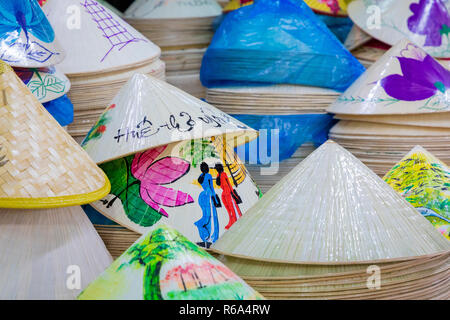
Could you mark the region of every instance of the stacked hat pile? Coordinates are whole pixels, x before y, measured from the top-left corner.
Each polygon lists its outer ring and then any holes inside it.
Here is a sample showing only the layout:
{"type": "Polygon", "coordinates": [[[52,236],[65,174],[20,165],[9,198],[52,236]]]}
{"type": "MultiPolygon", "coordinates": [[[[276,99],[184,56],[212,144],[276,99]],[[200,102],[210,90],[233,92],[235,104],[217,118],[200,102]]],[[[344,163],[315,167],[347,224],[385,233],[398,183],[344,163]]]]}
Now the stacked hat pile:
{"type": "Polygon", "coordinates": [[[213,251],[222,255],[220,259],[232,270],[267,298],[280,299],[448,299],[450,294],[450,243],[413,207],[387,184],[342,147],[331,141],[321,146],[275,186],[240,220],[212,246],[213,251]]]}
{"type": "Polygon", "coordinates": [[[217,300],[260,300],[264,298],[224,265],[202,249],[187,239],[177,231],[165,225],[161,225],[153,231],[149,231],[141,237],[117,259],[94,281],[78,296],[79,300],[217,300]]]}
{"type": "Polygon", "coordinates": [[[419,144],[431,152],[437,157],[446,163],[450,162],[450,151],[448,147],[450,142],[450,71],[446,69],[433,58],[413,43],[403,40],[393,47],[380,59],[365,72],[348,90],[344,92],[328,110],[342,120],[331,129],[329,136],[350,151],[379,175],[383,175],[413,147],[419,144]]]}
{"type": "Polygon", "coordinates": [[[0,93],[1,97],[0,136],[0,259],[1,270],[0,277],[0,299],[74,299],[88,283],[93,280],[111,263],[112,259],[97,233],[79,205],[97,200],[108,194],[110,187],[109,181],[104,174],[74,140],[55,121],[15,74],[12,69],[0,60],[0,93]]]}
{"type": "Polygon", "coordinates": [[[407,200],[450,241],[450,193],[447,191],[450,184],[450,170],[446,165],[422,147],[416,146],[399,162],[385,175],[384,180],[407,200]]]}
{"type": "Polygon", "coordinates": [[[362,73],[364,69],[322,22],[316,16],[304,2],[261,0],[227,14],[217,31],[203,59],[201,73],[202,83],[208,88],[206,100],[212,104],[258,130],[267,130],[274,143],[269,147],[263,136],[249,148],[254,148],[255,161],[248,161],[252,164],[255,181],[265,189],[270,187],[312,150],[312,143],[319,144],[325,142],[328,131],[333,124],[331,116],[326,114],[326,107],[338,97],[340,91],[344,90],[362,73]],[[279,162],[279,169],[268,175],[257,169],[269,163],[279,162]],[[264,162],[264,160],[270,153],[273,159],[264,162]],[[280,154],[275,160],[272,156],[280,154]]]}
{"type": "MultiPolygon", "coordinates": [[[[136,73],[117,94],[83,142],[82,146],[96,163],[100,165],[111,181],[111,193],[104,198],[91,204],[93,208],[111,220],[142,235],[162,223],[166,223],[176,228],[192,241],[207,248],[216,240],[259,199],[260,192],[245,167],[234,152],[233,146],[257,138],[257,132],[226,114],[171,85],[152,77],[136,73]]],[[[99,221],[93,221],[108,237],[104,242],[116,252],[126,250],[129,241],[134,234],[126,233],[115,224],[99,221]]]]}
{"type": "Polygon", "coordinates": [[[56,65],[64,59],[65,55],[56,38],[53,29],[36,1],[24,1],[15,0],[11,1],[5,1],[0,4],[1,11],[0,16],[0,58],[12,66],[21,79],[38,99],[63,127],[73,121],[73,107],[66,94],[70,88],[70,83],[68,79],[56,65]],[[22,25],[16,18],[19,14],[23,14],[25,20],[22,25]]]}
{"type": "Polygon", "coordinates": [[[377,60],[389,47],[394,45],[405,37],[421,47],[430,55],[436,58],[450,59],[450,40],[448,36],[450,32],[450,2],[439,0],[409,0],[401,1],[385,0],[381,1],[377,0],[354,0],[348,6],[348,12],[350,17],[353,21],[362,31],[365,35],[364,38],[370,36],[379,41],[371,41],[359,48],[355,49],[354,54],[365,65],[369,65],[377,60]]]}
{"type": "Polygon", "coordinates": [[[214,0],[197,1],[186,3],[182,1],[135,0],[125,13],[125,17],[129,23],[159,46],[162,51],[161,59],[166,63],[167,81],[188,93],[199,98],[204,98],[205,88],[200,84],[199,74],[202,57],[213,35],[213,22],[222,12],[220,5],[214,0]]]}
{"type": "Polygon", "coordinates": [[[88,132],[104,109],[118,91],[126,82],[133,73],[140,72],[162,78],[164,77],[164,63],[159,60],[160,52],[159,48],[130,26],[117,15],[94,0],[49,0],[42,6],[53,26],[67,54],[66,58],[61,64],[61,69],[69,78],[72,84],[69,96],[73,103],[75,111],[73,124],[68,127],[69,133],[79,141],[88,132]],[[67,14],[67,8],[71,8],[80,15],[67,14]]]}

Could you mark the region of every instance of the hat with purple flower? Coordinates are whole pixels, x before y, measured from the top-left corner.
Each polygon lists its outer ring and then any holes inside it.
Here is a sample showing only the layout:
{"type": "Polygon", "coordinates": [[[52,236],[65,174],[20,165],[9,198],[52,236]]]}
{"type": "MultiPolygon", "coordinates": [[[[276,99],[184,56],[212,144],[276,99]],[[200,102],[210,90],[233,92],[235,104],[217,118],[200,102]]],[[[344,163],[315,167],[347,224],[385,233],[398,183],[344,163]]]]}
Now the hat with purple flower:
{"type": "Polygon", "coordinates": [[[423,47],[426,52],[435,57],[447,58],[450,57],[450,0],[356,0],[349,4],[348,9],[349,16],[358,26],[373,37],[392,46],[402,39],[406,38],[423,47]]]}
{"type": "Polygon", "coordinates": [[[408,40],[404,39],[388,51],[347,89],[327,111],[338,114],[371,115],[406,114],[421,114],[433,112],[450,112],[450,71],[419,47],[408,40]]]}

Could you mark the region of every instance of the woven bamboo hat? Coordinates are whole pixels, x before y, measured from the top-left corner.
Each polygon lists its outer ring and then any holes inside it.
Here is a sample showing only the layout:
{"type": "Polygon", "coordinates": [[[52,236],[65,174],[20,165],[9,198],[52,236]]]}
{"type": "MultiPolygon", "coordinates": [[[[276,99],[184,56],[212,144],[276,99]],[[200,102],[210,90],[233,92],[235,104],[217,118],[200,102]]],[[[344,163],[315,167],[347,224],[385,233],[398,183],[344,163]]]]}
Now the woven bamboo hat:
{"type": "Polygon", "coordinates": [[[13,68],[16,73],[27,86],[28,88],[38,100],[42,103],[48,102],[59,98],[66,94],[70,89],[71,85],[69,79],[56,67],[51,66],[47,68],[34,69],[26,68],[13,68]]]}
{"type": "Polygon", "coordinates": [[[38,68],[45,67],[59,63],[64,59],[65,55],[57,40],[53,29],[39,5],[37,1],[27,0],[10,0],[0,2],[0,59],[13,66],[38,68]]]}
{"type": "Polygon", "coordinates": [[[340,114],[335,116],[335,118],[342,120],[361,121],[375,123],[397,125],[402,125],[423,127],[427,127],[450,128],[450,112],[439,112],[437,113],[416,114],[398,115],[365,115],[362,117],[359,115],[354,115],[340,114]]]}
{"type": "Polygon", "coordinates": [[[307,5],[312,9],[317,12],[322,13],[334,15],[345,16],[347,16],[347,3],[351,1],[349,0],[336,0],[332,1],[312,0],[304,0],[307,5]]]}
{"type": "Polygon", "coordinates": [[[2,157],[0,171],[0,207],[15,208],[43,208],[67,206],[88,203],[96,200],[107,194],[111,188],[109,182],[104,174],[89,157],[49,114],[6,63],[0,62],[0,141],[2,157]]]}
{"type": "Polygon", "coordinates": [[[182,2],[174,0],[167,0],[163,1],[155,0],[135,0],[125,12],[125,17],[135,19],[168,19],[191,18],[212,17],[221,15],[222,9],[216,0],[208,0],[197,2],[187,5],[182,2]]]}
{"type": "Polygon", "coordinates": [[[393,0],[354,0],[348,6],[348,13],[353,22],[366,32],[375,38],[390,45],[394,45],[403,38],[405,37],[422,47],[431,55],[437,57],[450,57],[450,40],[448,36],[449,32],[450,18],[450,2],[441,0],[405,0],[401,1],[393,0]]]}
{"type": "Polygon", "coordinates": [[[448,112],[450,108],[450,71],[445,68],[438,62],[420,48],[405,38],[389,50],[374,64],[359,77],[328,109],[329,113],[363,115],[419,114],[435,112],[448,112]]]}
{"type": "Polygon", "coordinates": [[[450,243],[416,210],[396,192],[351,154],[334,142],[329,141],[314,152],[268,192],[226,233],[211,247],[214,251],[225,255],[265,261],[298,264],[347,264],[367,262],[386,262],[403,260],[450,251],[450,243]]]}
{"type": "Polygon", "coordinates": [[[241,279],[224,265],[209,254],[185,238],[182,234],[167,226],[162,226],[157,229],[141,237],[107,269],[80,294],[79,299],[107,299],[111,300],[120,299],[147,300],[247,300],[264,299],[261,295],[250,287],[241,279]]]}
{"type": "Polygon", "coordinates": [[[432,223],[446,238],[450,240],[450,195],[448,186],[450,185],[450,170],[446,165],[426,150],[420,146],[416,146],[384,176],[384,180],[399,193],[432,223]]]}
{"type": "Polygon", "coordinates": [[[48,0],[42,7],[54,27],[63,47],[68,55],[60,65],[62,71],[69,76],[99,72],[106,72],[147,64],[157,59],[161,53],[159,48],[115,14],[94,0],[48,0]]]}
{"type": "Polygon", "coordinates": [[[142,234],[152,230],[162,223],[166,223],[176,228],[192,241],[201,242],[207,247],[220,236],[259,199],[260,192],[243,164],[234,151],[233,146],[256,138],[257,132],[226,114],[209,105],[162,81],[137,73],[121,90],[92,129],[82,144],[85,149],[107,174],[112,184],[112,189],[108,196],[91,204],[95,209],[123,226],[142,234]],[[226,175],[222,175],[223,181],[217,184],[218,170],[222,170],[226,175]],[[238,193],[240,200],[231,197],[231,189],[238,193]],[[205,177],[199,182],[199,177],[205,177]]]}
{"type": "Polygon", "coordinates": [[[0,299],[35,300],[48,300],[75,299],[82,290],[112,263],[112,258],[92,224],[86,216],[80,206],[63,208],[32,210],[10,209],[0,209],[0,263],[2,272],[0,274],[0,299]]]}
{"type": "Polygon", "coordinates": [[[221,135],[226,135],[229,141],[236,140],[238,146],[258,137],[256,131],[212,106],[196,98],[165,82],[152,77],[136,73],[118,93],[97,124],[91,131],[83,142],[83,147],[97,164],[103,163],[152,148],[175,142],[221,135]],[[108,123],[99,129],[97,125],[106,122],[108,123]]]}

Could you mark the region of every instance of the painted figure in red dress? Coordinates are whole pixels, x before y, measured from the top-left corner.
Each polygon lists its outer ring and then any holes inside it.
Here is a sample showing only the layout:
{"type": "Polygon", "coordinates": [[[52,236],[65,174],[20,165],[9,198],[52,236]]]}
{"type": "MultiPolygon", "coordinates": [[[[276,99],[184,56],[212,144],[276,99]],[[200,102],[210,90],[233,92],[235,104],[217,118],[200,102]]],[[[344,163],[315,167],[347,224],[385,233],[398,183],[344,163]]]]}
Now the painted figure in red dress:
{"type": "Polygon", "coordinates": [[[221,187],[223,191],[221,197],[229,216],[229,222],[225,229],[229,229],[237,220],[236,210],[240,218],[242,215],[239,206],[232,194],[234,191],[230,183],[227,175],[224,171],[223,165],[219,163],[214,166],[218,173],[216,180],[216,184],[221,187]]]}

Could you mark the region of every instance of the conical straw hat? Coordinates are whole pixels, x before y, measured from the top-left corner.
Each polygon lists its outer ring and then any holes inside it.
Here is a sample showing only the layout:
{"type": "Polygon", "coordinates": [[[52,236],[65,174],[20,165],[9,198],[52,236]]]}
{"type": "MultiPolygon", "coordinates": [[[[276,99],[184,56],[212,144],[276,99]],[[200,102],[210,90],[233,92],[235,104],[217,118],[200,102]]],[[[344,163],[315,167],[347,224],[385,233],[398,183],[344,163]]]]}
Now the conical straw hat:
{"type": "Polygon", "coordinates": [[[63,129],[57,123],[37,100],[9,66],[0,61],[0,140],[1,152],[4,157],[0,169],[0,207],[17,208],[40,208],[57,207],[81,204],[92,202],[106,195],[110,189],[109,181],[104,174],[89,157],[63,129]]]}
{"type": "Polygon", "coordinates": [[[229,142],[236,138],[239,145],[257,137],[256,131],[210,105],[184,92],[179,89],[153,77],[140,74],[135,74],[119,92],[104,113],[83,142],[83,147],[96,163],[103,163],[152,148],[186,140],[206,138],[211,136],[226,135],[229,142]]]}
{"type": "Polygon", "coordinates": [[[450,250],[450,244],[424,217],[383,181],[351,154],[334,142],[329,141],[315,151],[268,192],[226,233],[211,248],[218,253],[266,261],[303,264],[344,264],[404,260],[419,256],[426,256],[450,250]]]}
{"type": "Polygon", "coordinates": [[[417,145],[385,175],[384,180],[425,216],[446,238],[450,240],[450,194],[449,190],[450,180],[450,170],[446,165],[423,148],[417,145]]]}
{"type": "Polygon", "coordinates": [[[55,34],[53,29],[39,5],[37,1],[10,0],[0,2],[0,59],[8,63],[13,66],[38,68],[45,67],[59,63],[64,59],[65,54],[56,39],[55,34]]]}
{"type": "Polygon", "coordinates": [[[171,19],[190,18],[213,17],[221,15],[222,9],[216,0],[206,0],[194,2],[187,4],[185,2],[174,0],[135,0],[125,12],[125,17],[133,19],[171,19]]]}
{"type": "Polygon", "coordinates": [[[205,251],[188,240],[180,233],[166,226],[162,226],[156,230],[141,237],[123,254],[96,280],[89,285],[79,296],[80,300],[99,299],[168,300],[247,300],[264,299],[261,295],[250,287],[241,279],[224,265],[205,251]]]}
{"type": "Polygon", "coordinates": [[[138,65],[139,64],[147,64],[159,57],[160,49],[115,14],[104,7],[95,0],[49,0],[43,5],[44,10],[55,29],[58,38],[67,52],[67,56],[60,66],[62,71],[69,76],[73,75],[98,72],[106,72],[138,65]],[[69,8],[73,14],[67,14],[69,8]]]}
{"type": "Polygon", "coordinates": [[[102,241],[87,217],[79,206],[65,208],[34,210],[6,209],[0,209],[0,263],[1,267],[0,280],[0,299],[41,299],[46,300],[75,299],[80,292],[84,288],[108,267],[112,261],[111,257],[102,241]]]}
{"type": "Polygon", "coordinates": [[[450,57],[450,41],[449,37],[450,15],[450,2],[443,0],[385,0],[381,1],[377,0],[355,0],[348,5],[348,13],[351,19],[363,30],[375,38],[390,45],[394,45],[400,40],[405,37],[422,47],[430,54],[436,57],[450,57]]]}
{"type": "Polygon", "coordinates": [[[425,53],[422,49],[407,40],[402,40],[388,51],[374,64],[359,77],[328,109],[329,113],[366,115],[375,114],[412,114],[436,112],[450,112],[450,71],[446,69],[433,58],[425,53]]]}
{"type": "Polygon", "coordinates": [[[322,13],[335,15],[346,16],[347,14],[347,2],[349,2],[349,0],[334,0],[330,1],[316,0],[304,0],[305,3],[312,9],[317,12],[322,13]]]}
{"type": "Polygon", "coordinates": [[[38,98],[39,102],[43,103],[51,101],[61,97],[69,91],[71,85],[69,79],[56,67],[50,66],[52,67],[38,69],[34,68],[14,68],[14,70],[19,77],[27,86],[36,98],[38,98]]]}

